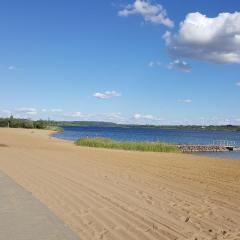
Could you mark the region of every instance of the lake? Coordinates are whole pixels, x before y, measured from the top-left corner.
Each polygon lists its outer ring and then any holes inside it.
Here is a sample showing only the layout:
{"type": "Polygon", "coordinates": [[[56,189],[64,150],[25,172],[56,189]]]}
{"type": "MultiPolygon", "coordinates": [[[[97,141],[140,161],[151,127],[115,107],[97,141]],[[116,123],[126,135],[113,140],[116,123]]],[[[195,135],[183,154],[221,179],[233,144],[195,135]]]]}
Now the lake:
{"type": "MultiPolygon", "coordinates": [[[[99,137],[110,138],[114,140],[129,141],[145,141],[154,142],[158,141],[167,143],[178,144],[213,144],[214,141],[222,140],[235,141],[240,147],[240,132],[219,131],[193,130],[179,130],[169,129],[153,128],[131,127],[124,128],[120,127],[95,127],[91,126],[87,127],[81,127],[69,126],[64,128],[64,132],[54,134],[55,137],[67,140],[73,141],[83,137],[99,137]]],[[[239,152],[207,153],[200,153],[204,155],[222,157],[227,157],[236,159],[240,159],[240,150],[239,152]]]]}

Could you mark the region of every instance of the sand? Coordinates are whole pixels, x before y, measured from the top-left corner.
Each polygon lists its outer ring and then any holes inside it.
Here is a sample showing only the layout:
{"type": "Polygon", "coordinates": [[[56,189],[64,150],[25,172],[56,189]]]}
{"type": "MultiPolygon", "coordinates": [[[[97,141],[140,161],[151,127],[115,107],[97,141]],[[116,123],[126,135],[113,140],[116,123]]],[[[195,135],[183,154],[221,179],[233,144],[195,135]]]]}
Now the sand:
{"type": "Polygon", "coordinates": [[[86,148],[75,146],[73,143],[49,137],[50,132],[41,130],[5,129],[0,129],[0,170],[36,197],[75,232],[82,240],[89,239],[102,239],[145,240],[156,239],[160,240],[189,239],[195,240],[204,239],[222,239],[235,240],[240,239],[240,161],[235,160],[201,157],[184,154],[162,153],[145,153],[114,150],[86,148]]]}

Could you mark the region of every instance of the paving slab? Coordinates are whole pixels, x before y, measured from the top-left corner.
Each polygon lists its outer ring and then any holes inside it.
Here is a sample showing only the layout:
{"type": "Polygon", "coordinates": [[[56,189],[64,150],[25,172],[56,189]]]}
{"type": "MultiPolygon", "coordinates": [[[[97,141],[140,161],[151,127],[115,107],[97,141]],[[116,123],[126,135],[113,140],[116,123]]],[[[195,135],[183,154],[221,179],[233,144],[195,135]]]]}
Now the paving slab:
{"type": "Polygon", "coordinates": [[[0,171],[0,240],[80,240],[77,236],[43,204],[33,196],[33,195],[17,184],[6,175],[0,171]]]}

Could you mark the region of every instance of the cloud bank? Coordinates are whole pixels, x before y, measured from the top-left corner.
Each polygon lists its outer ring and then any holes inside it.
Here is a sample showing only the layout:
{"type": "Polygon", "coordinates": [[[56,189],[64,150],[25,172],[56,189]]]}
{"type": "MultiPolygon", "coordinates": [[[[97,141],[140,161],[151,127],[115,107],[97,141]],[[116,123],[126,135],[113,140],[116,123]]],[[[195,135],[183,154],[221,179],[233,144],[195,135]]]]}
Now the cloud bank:
{"type": "MultiPolygon", "coordinates": [[[[225,124],[240,125],[240,118],[239,113],[229,118],[223,116],[219,117],[216,116],[212,117],[204,118],[204,117],[192,119],[173,119],[163,118],[150,114],[146,114],[136,113],[132,115],[124,115],[119,112],[107,113],[83,113],[78,111],[74,112],[66,112],[64,111],[57,114],[51,112],[51,110],[47,110],[46,112],[42,112],[42,109],[37,110],[39,109],[24,107],[23,108],[11,109],[0,109],[0,117],[8,117],[12,115],[16,118],[26,118],[35,120],[40,119],[49,119],[63,121],[99,121],[119,123],[128,124],[139,124],[162,125],[180,125],[184,124],[197,125],[227,125],[225,124]]],[[[190,99],[184,99],[177,101],[181,103],[189,104],[193,101],[190,99]]]]}
{"type": "Polygon", "coordinates": [[[150,114],[145,115],[137,113],[133,115],[133,122],[139,124],[157,124],[157,123],[159,124],[165,119],[157,117],[150,114]]]}
{"type": "Polygon", "coordinates": [[[172,27],[174,26],[174,22],[170,19],[169,19],[167,15],[167,11],[164,9],[162,5],[158,4],[152,4],[150,0],[135,0],[134,4],[129,4],[123,9],[118,12],[118,15],[122,17],[127,17],[131,15],[141,15],[147,23],[148,22],[155,24],[159,24],[164,25],[168,27],[172,27]]]}
{"type": "Polygon", "coordinates": [[[20,115],[26,116],[33,115],[37,115],[38,112],[37,109],[33,108],[29,108],[23,107],[24,108],[19,108],[15,110],[16,113],[20,115]]]}
{"type": "Polygon", "coordinates": [[[220,13],[217,17],[213,18],[208,17],[198,12],[188,14],[183,22],[181,22],[179,30],[177,34],[173,34],[168,31],[163,36],[169,52],[172,57],[177,58],[187,58],[223,64],[230,63],[240,63],[240,12],[230,13],[220,13]]]}
{"type": "Polygon", "coordinates": [[[63,112],[63,109],[59,108],[55,108],[48,110],[53,113],[59,113],[63,112]]]}

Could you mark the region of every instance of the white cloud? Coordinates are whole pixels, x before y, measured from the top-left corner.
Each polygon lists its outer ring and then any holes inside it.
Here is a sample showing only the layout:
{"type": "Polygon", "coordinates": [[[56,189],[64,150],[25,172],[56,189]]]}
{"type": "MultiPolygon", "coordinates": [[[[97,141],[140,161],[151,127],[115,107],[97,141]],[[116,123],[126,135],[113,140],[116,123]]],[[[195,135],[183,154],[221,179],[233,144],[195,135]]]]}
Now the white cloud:
{"type": "Polygon", "coordinates": [[[158,4],[152,4],[150,0],[135,0],[134,4],[129,4],[123,9],[118,12],[119,16],[126,17],[130,16],[131,15],[141,15],[144,19],[146,22],[150,22],[154,24],[160,24],[164,25],[168,27],[172,27],[174,26],[174,22],[168,18],[167,13],[167,12],[163,7],[162,5],[158,4]]]}
{"type": "Polygon", "coordinates": [[[59,108],[53,108],[55,109],[50,109],[50,112],[55,113],[59,113],[63,112],[63,110],[59,108]]]}
{"type": "Polygon", "coordinates": [[[115,123],[125,123],[127,121],[125,117],[120,113],[106,113],[104,114],[98,114],[94,116],[94,119],[98,121],[114,122],[115,123]]]}
{"type": "Polygon", "coordinates": [[[81,117],[84,115],[80,112],[72,112],[66,115],[69,115],[67,116],[74,117],[81,117]]]}
{"type": "Polygon", "coordinates": [[[37,115],[38,112],[37,109],[33,108],[29,108],[23,107],[24,108],[19,108],[14,111],[21,116],[24,115],[22,116],[29,115],[37,115]]]}
{"type": "Polygon", "coordinates": [[[179,70],[185,72],[190,72],[192,68],[191,67],[187,62],[179,60],[176,60],[172,62],[166,67],[169,69],[179,70]]]}
{"type": "Polygon", "coordinates": [[[181,99],[177,101],[180,103],[188,104],[192,103],[192,100],[191,99],[181,99]]]}
{"type": "Polygon", "coordinates": [[[121,96],[121,93],[120,93],[116,91],[107,91],[102,93],[98,92],[94,93],[93,96],[100,99],[109,99],[114,97],[118,97],[121,96]]]}
{"type": "Polygon", "coordinates": [[[63,109],[59,108],[54,108],[50,109],[42,108],[41,111],[43,113],[62,113],[63,111],[63,109]]]}
{"type": "Polygon", "coordinates": [[[11,111],[9,110],[7,110],[3,109],[5,110],[0,110],[0,116],[3,117],[9,117],[11,115],[11,111]]]}
{"type": "Polygon", "coordinates": [[[159,67],[163,64],[159,61],[150,61],[148,64],[149,67],[159,67]]]}
{"type": "Polygon", "coordinates": [[[120,113],[108,113],[90,114],[78,112],[69,112],[71,113],[66,113],[64,114],[65,120],[73,120],[74,117],[74,120],[83,121],[102,121],[107,122],[122,123],[126,123],[127,119],[120,113]]]}
{"type": "Polygon", "coordinates": [[[164,38],[170,54],[171,55],[177,58],[188,58],[216,63],[240,63],[240,12],[230,13],[220,13],[217,17],[213,18],[208,17],[198,12],[188,14],[183,22],[180,23],[180,27],[178,33],[174,35],[170,32],[166,32],[163,37],[164,38]]]}
{"type": "Polygon", "coordinates": [[[164,120],[165,119],[154,116],[150,114],[142,115],[144,114],[137,113],[133,115],[134,122],[140,124],[157,124],[155,123],[160,122],[164,120]]]}
{"type": "Polygon", "coordinates": [[[11,112],[12,111],[8,110],[5,109],[0,112],[7,114],[11,114],[11,112]]]}

